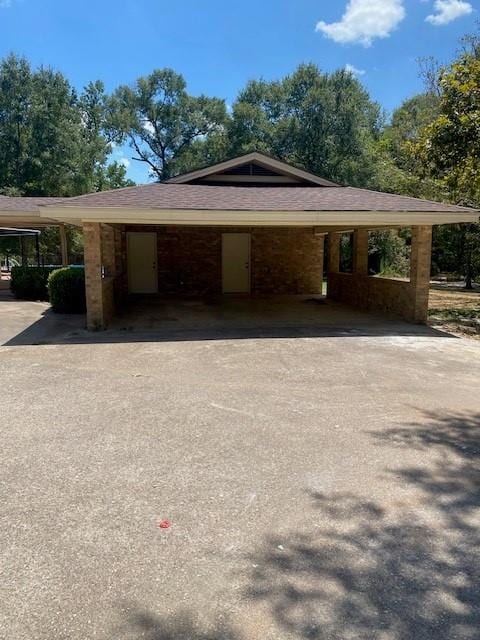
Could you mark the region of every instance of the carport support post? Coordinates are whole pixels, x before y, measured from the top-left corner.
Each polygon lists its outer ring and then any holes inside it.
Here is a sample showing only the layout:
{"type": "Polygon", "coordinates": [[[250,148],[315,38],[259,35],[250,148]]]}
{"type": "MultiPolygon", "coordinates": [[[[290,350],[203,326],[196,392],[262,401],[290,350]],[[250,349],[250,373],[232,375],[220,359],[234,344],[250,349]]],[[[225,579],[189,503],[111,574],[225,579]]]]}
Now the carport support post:
{"type": "Polygon", "coordinates": [[[328,273],[338,273],[340,266],[340,249],[341,233],[335,232],[328,232],[328,273]]]}
{"type": "Polygon", "coordinates": [[[100,223],[83,223],[84,243],[85,281],[87,316],[87,328],[91,330],[97,330],[105,328],[106,322],[103,295],[102,268],[102,233],[100,223]]]}
{"type": "Polygon", "coordinates": [[[102,264],[104,269],[104,277],[111,277],[115,278],[117,274],[115,238],[115,231],[113,227],[109,225],[103,224],[101,228],[102,260],[102,264]]]}
{"type": "Polygon", "coordinates": [[[327,298],[335,299],[337,294],[336,285],[334,274],[338,274],[340,269],[340,254],[341,232],[328,232],[328,261],[327,284],[327,298]]]}
{"type": "Polygon", "coordinates": [[[428,318],[428,306],[431,266],[432,234],[432,226],[412,226],[411,267],[410,277],[412,301],[412,318],[414,322],[425,323],[428,318]]]}
{"type": "Polygon", "coordinates": [[[353,272],[359,275],[368,275],[368,250],[369,234],[368,229],[355,229],[353,239],[353,272]]]}

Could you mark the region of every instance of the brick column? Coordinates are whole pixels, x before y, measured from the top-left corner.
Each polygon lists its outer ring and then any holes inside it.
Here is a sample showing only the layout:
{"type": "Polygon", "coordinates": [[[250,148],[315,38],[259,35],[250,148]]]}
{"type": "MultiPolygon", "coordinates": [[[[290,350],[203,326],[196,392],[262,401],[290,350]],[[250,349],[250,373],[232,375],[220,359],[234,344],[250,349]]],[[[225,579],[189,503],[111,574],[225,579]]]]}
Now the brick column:
{"type": "Polygon", "coordinates": [[[327,280],[327,298],[336,300],[338,296],[338,276],[340,268],[340,251],[341,233],[337,232],[328,232],[328,257],[327,280]]]}
{"type": "Polygon", "coordinates": [[[368,275],[368,249],[369,233],[367,229],[355,229],[353,237],[353,272],[360,275],[368,275]]]}
{"type": "Polygon", "coordinates": [[[340,249],[341,233],[335,232],[330,232],[328,235],[328,248],[329,252],[328,257],[328,273],[338,273],[340,266],[340,249]]]}
{"type": "Polygon", "coordinates": [[[101,227],[102,259],[102,263],[106,277],[116,277],[117,273],[115,241],[115,232],[113,227],[102,223],[101,227]]]}
{"type": "Polygon", "coordinates": [[[414,322],[425,323],[428,317],[428,306],[431,264],[432,234],[432,226],[414,226],[412,230],[411,265],[411,272],[410,276],[412,301],[412,319],[414,322]]]}
{"type": "Polygon", "coordinates": [[[105,229],[98,223],[83,223],[86,300],[87,312],[87,328],[91,330],[98,330],[106,328],[113,312],[113,284],[115,272],[115,249],[113,228],[105,229]],[[105,270],[112,269],[111,277],[102,278],[102,266],[105,270]],[[106,243],[101,241],[106,237],[106,243]]]}

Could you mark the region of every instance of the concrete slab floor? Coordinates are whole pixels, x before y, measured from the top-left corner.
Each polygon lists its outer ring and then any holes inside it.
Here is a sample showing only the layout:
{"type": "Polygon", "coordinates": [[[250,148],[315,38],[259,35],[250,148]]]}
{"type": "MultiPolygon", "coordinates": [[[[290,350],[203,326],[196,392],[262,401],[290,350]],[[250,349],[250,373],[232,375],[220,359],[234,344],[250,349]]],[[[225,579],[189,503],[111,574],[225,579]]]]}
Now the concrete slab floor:
{"type": "Polygon", "coordinates": [[[365,325],[371,323],[373,316],[327,301],[323,296],[274,296],[259,298],[218,296],[205,299],[189,299],[146,297],[133,297],[128,300],[118,318],[114,320],[112,327],[119,330],[152,331],[159,328],[176,330],[236,328],[240,329],[311,326],[365,325]]]}
{"type": "Polygon", "coordinates": [[[287,639],[352,640],[446,640],[479,638],[480,530],[480,345],[474,341],[450,338],[423,328],[403,334],[386,322],[381,333],[326,331],[318,336],[156,340],[120,340],[121,331],[111,333],[112,341],[76,343],[75,327],[45,345],[11,344],[0,348],[1,411],[0,488],[0,637],[16,639],[215,640],[287,639]],[[163,519],[172,521],[169,529],[158,528],[163,519]]]}

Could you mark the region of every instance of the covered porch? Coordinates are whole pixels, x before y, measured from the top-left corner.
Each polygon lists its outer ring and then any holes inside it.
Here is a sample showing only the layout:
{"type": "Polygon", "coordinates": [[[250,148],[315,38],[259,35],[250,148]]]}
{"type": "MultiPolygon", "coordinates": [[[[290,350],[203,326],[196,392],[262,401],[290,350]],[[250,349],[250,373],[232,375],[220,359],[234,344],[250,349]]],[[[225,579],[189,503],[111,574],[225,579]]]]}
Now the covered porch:
{"type": "MultiPolygon", "coordinates": [[[[318,320],[324,315],[332,314],[320,306],[326,277],[327,300],[342,303],[356,310],[382,313],[422,324],[427,320],[432,234],[432,225],[412,226],[410,278],[400,280],[370,276],[368,270],[368,240],[370,226],[349,230],[345,228],[227,226],[133,225],[84,222],[87,323],[90,329],[103,329],[110,325],[115,316],[125,317],[125,309],[129,315],[129,325],[137,325],[132,320],[135,308],[153,310],[152,318],[162,308],[159,317],[168,317],[168,299],[191,301],[190,311],[196,302],[212,309],[223,300],[251,298],[264,301],[271,299],[272,304],[258,306],[272,323],[274,310],[282,315],[282,306],[275,302],[286,298],[310,300],[318,320]],[[342,235],[348,232],[353,234],[353,255],[351,272],[340,272],[340,246],[342,235]]],[[[229,303],[227,315],[236,309],[241,316],[241,304],[229,303]]]]}
{"type": "Polygon", "coordinates": [[[202,298],[212,296],[317,296],[323,294],[323,283],[326,276],[328,299],[345,303],[356,309],[392,314],[411,322],[426,322],[433,225],[478,221],[478,212],[467,208],[344,186],[259,153],[252,153],[161,182],[75,197],[43,207],[41,217],[48,216],[62,223],[81,224],[83,228],[88,328],[105,329],[128,297],[139,295],[202,298]],[[407,228],[411,229],[411,251],[409,277],[401,281],[371,277],[368,265],[368,239],[370,230],[407,228]],[[348,232],[351,243],[351,264],[347,274],[340,259],[341,237],[348,232]]]}

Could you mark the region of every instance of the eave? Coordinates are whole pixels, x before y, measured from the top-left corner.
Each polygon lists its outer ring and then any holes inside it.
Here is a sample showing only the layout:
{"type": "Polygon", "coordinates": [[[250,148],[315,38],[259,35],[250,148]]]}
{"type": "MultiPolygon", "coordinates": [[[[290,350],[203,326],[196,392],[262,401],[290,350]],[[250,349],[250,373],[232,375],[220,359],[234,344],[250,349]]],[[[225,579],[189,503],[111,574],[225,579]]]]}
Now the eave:
{"type": "Polygon", "coordinates": [[[479,222],[479,212],[475,211],[441,212],[387,211],[276,211],[216,210],[184,210],[176,209],[170,210],[115,207],[102,208],[60,207],[50,206],[46,210],[40,212],[40,217],[76,225],[80,222],[98,222],[114,224],[145,224],[211,226],[231,226],[314,227],[319,226],[332,227],[393,226],[436,225],[475,222],[479,222]]]}

